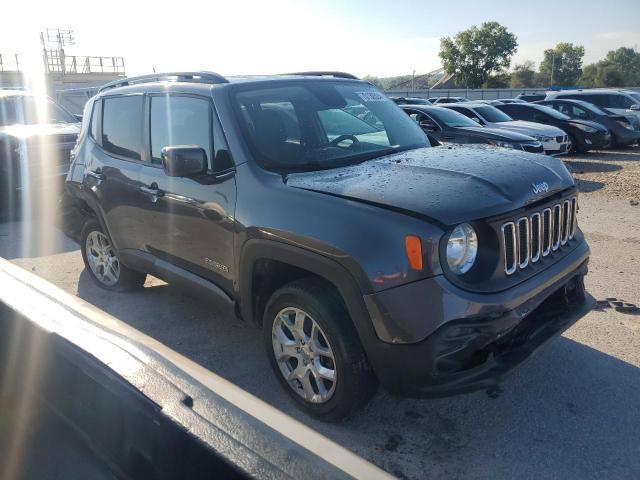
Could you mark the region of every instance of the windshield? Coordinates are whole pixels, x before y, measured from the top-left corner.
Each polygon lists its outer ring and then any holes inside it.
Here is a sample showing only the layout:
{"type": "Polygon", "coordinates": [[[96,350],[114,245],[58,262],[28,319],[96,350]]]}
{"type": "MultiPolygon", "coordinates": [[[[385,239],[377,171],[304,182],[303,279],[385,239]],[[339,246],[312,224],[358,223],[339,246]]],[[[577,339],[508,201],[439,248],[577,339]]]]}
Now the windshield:
{"type": "Polygon", "coordinates": [[[550,107],[542,105],[535,105],[531,104],[529,106],[538,110],[556,119],[561,120],[569,120],[570,117],[550,107]]]}
{"type": "Polygon", "coordinates": [[[608,115],[607,113],[595,105],[587,102],[580,102],[580,107],[590,111],[599,115],[608,115]]]}
{"type": "Polygon", "coordinates": [[[241,85],[235,92],[235,106],[240,116],[242,130],[256,159],[264,168],[273,169],[298,170],[331,168],[367,160],[394,152],[429,146],[428,140],[420,128],[389,99],[383,94],[369,85],[360,83],[306,80],[302,81],[280,82],[270,85],[241,85]]]}
{"type": "Polygon", "coordinates": [[[45,103],[45,108],[39,108],[36,106],[42,103],[34,97],[30,96],[11,96],[0,99],[0,126],[5,126],[17,124],[27,125],[38,124],[63,123],[77,123],[76,119],[48,98],[45,103]]]}
{"type": "Polygon", "coordinates": [[[435,118],[438,121],[450,127],[478,127],[479,124],[458,112],[449,109],[441,108],[432,108],[434,109],[429,109],[428,114],[435,118]]]}
{"type": "Polygon", "coordinates": [[[478,113],[486,121],[492,123],[498,123],[512,121],[514,120],[506,114],[496,108],[492,106],[482,106],[480,107],[473,107],[474,111],[478,113]]]}

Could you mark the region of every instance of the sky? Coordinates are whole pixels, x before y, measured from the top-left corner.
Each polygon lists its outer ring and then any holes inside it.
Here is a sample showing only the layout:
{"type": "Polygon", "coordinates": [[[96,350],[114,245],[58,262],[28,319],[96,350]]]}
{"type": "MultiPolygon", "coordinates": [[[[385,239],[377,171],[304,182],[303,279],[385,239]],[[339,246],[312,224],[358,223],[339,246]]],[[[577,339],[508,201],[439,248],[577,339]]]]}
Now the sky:
{"type": "Polygon", "coordinates": [[[45,27],[73,29],[77,44],[66,49],[68,55],[123,56],[128,75],[177,70],[212,70],[224,75],[280,73],[307,70],[342,70],[361,76],[367,75],[386,76],[428,72],[439,68],[439,39],[486,21],[496,20],[517,36],[519,47],[511,65],[527,60],[541,61],[544,50],[562,41],[583,45],[585,49],[585,64],[597,61],[610,50],[621,46],[640,48],[640,0],[528,0],[440,1],[422,0],[355,0],[199,1],[186,0],[167,2],[159,0],[153,2],[112,0],[105,2],[83,0],[45,1],[19,0],[3,5],[0,20],[0,54],[21,53],[33,61],[39,61],[41,50],[38,32],[45,27]]]}

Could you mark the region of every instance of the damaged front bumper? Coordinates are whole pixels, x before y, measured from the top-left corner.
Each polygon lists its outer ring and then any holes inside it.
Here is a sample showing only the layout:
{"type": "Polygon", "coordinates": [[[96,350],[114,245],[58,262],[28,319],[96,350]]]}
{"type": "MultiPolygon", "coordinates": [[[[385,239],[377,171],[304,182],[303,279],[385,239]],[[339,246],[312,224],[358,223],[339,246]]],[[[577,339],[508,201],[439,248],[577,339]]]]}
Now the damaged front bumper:
{"type": "MultiPolygon", "coordinates": [[[[431,309],[417,301],[412,306],[419,308],[423,319],[434,312],[438,318],[437,325],[423,340],[412,343],[380,343],[368,352],[378,378],[386,389],[405,396],[418,397],[431,397],[446,396],[496,386],[511,371],[551,338],[560,334],[591,310],[596,302],[585,291],[584,278],[588,270],[588,247],[584,243],[555,266],[561,271],[549,271],[529,281],[537,283],[537,289],[531,288],[526,295],[516,289],[489,297],[486,304],[479,304],[476,295],[465,299],[443,294],[440,307],[431,302],[431,309]],[[452,314],[454,318],[442,318],[452,314]]],[[[522,285],[523,290],[532,285],[522,285]]]]}

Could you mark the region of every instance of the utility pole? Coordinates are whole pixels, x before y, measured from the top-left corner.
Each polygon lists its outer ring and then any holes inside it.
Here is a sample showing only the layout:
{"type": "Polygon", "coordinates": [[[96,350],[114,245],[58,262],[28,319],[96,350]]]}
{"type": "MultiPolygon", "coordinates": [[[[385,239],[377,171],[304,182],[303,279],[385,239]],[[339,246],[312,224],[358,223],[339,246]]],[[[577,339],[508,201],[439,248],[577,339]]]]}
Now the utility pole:
{"type": "Polygon", "coordinates": [[[412,91],[415,91],[415,68],[412,73],[412,91]]]}
{"type": "Polygon", "coordinates": [[[555,63],[555,51],[553,51],[552,54],[552,62],[551,73],[550,86],[553,86],[554,69],[555,63]]]}

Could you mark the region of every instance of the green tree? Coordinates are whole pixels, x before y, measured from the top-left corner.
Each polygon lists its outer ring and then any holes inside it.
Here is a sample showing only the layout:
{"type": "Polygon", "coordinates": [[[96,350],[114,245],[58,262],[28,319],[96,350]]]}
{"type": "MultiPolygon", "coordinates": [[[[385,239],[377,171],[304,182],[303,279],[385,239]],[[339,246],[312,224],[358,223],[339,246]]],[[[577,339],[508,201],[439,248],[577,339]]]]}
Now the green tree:
{"type": "Polygon", "coordinates": [[[533,61],[527,60],[521,64],[516,64],[511,74],[511,88],[531,88],[536,86],[536,73],[534,69],[535,65],[533,61]]]}
{"type": "Polygon", "coordinates": [[[504,72],[489,77],[485,83],[483,84],[483,88],[508,88],[511,83],[511,74],[507,73],[508,72],[504,72]]]}
{"type": "Polygon", "coordinates": [[[380,78],[375,76],[369,75],[362,77],[362,81],[363,80],[372,84],[381,89],[384,89],[383,84],[380,78]]]}
{"type": "Polygon", "coordinates": [[[640,85],[640,54],[629,48],[622,47],[616,50],[609,51],[605,58],[596,63],[585,66],[579,82],[582,85],[590,87],[611,87],[634,86],[640,85]]]}
{"type": "Polygon", "coordinates": [[[621,47],[614,51],[609,51],[604,60],[609,66],[614,67],[622,77],[622,83],[616,86],[636,86],[640,85],[640,54],[631,48],[621,47]]]}
{"type": "Polygon", "coordinates": [[[540,66],[541,77],[549,80],[549,84],[564,86],[575,85],[580,77],[582,72],[582,59],[584,55],[584,47],[580,46],[575,46],[571,43],[562,42],[558,44],[552,49],[548,49],[544,51],[544,58],[540,66]]]}
{"type": "Polygon", "coordinates": [[[510,65],[511,58],[517,49],[517,37],[497,22],[485,22],[479,28],[475,25],[468,29],[457,34],[454,38],[447,37],[440,39],[440,50],[439,54],[446,72],[456,76],[457,83],[463,84],[469,88],[479,88],[486,82],[492,74],[499,74],[510,65]]]}

